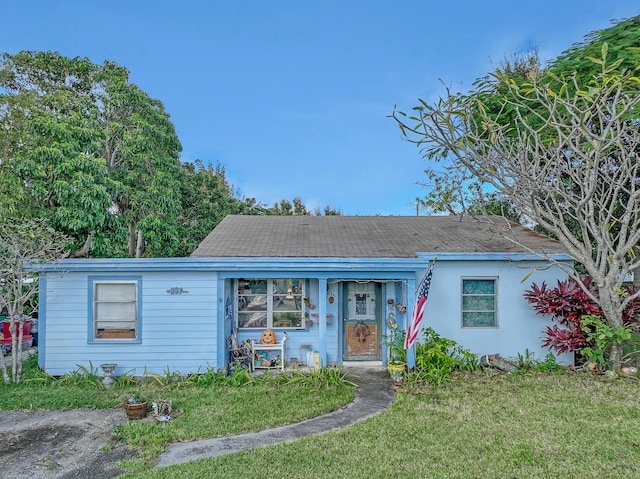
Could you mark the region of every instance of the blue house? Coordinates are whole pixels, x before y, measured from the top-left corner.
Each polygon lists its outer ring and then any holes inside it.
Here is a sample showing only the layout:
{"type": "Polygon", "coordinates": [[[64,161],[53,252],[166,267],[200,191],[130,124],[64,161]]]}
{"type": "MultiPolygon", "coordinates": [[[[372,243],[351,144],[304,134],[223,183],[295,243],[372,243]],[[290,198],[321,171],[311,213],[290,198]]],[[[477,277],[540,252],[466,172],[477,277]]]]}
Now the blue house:
{"type": "MultiPolygon", "coordinates": [[[[313,352],[322,364],[385,364],[388,358],[384,342],[394,323],[405,330],[412,312],[416,289],[430,262],[437,258],[422,326],[428,326],[478,355],[498,353],[507,358],[529,350],[541,359],[549,352],[541,348],[541,335],[549,321],[536,315],[522,296],[532,281],[553,283],[567,276],[560,267],[548,264],[550,256],[570,269],[574,263],[561,244],[521,226],[505,222],[495,224],[469,217],[227,216],[188,258],[110,259],[69,259],[42,267],[39,312],[39,364],[49,374],[60,375],[89,364],[117,363],[116,374],[162,373],[168,370],[187,373],[225,367],[230,360],[228,340],[233,334],[239,343],[252,339],[259,342],[264,330],[272,330],[279,344],[286,337],[282,351],[287,364],[294,358],[304,364],[313,352]]],[[[567,354],[560,361],[573,361],[567,354]]]]}

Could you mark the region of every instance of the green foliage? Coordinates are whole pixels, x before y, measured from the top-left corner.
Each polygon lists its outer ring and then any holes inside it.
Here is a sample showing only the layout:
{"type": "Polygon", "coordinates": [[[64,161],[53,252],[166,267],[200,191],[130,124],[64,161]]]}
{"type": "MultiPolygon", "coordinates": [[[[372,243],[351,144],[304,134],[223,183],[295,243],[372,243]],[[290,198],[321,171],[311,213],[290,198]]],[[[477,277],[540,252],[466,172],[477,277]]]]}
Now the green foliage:
{"type": "Polygon", "coordinates": [[[95,249],[109,256],[140,255],[146,251],[151,255],[170,254],[176,250],[176,213],[179,199],[178,177],[180,144],[172,124],[160,101],[151,98],[128,80],[129,71],[111,62],[97,65],[84,58],[67,58],[57,53],[25,51],[14,55],[4,54],[0,66],[0,126],[8,133],[0,138],[0,157],[3,173],[0,179],[0,205],[4,205],[17,216],[45,218],[58,230],[74,238],[76,250],[92,238],[95,249]],[[104,230],[126,234],[113,243],[99,243],[105,238],[95,233],[104,230]]]}
{"type": "MultiPolygon", "coordinates": [[[[420,132],[429,136],[433,134],[429,126],[422,124],[441,120],[447,134],[466,124],[476,124],[478,137],[490,142],[501,136],[526,138],[517,124],[522,123],[540,131],[545,141],[552,142],[557,138],[557,113],[573,113],[564,109],[561,101],[550,104],[540,104],[541,92],[545,90],[557,98],[579,95],[594,99],[589,93],[602,91],[591,81],[604,73],[609,78],[624,75],[636,76],[639,66],[640,16],[615,23],[613,27],[594,32],[586,36],[584,42],[575,44],[544,68],[536,50],[504,59],[496,70],[474,81],[474,89],[466,94],[454,94],[447,88],[447,96],[432,104],[422,101],[409,113],[395,110],[392,116],[399,122],[402,134],[418,146],[422,155],[431,160],[453,160],[464,145],[469,147],[467,152],[473,156],[477,138],[467,142],[451,137],[448,145],[428,141],[420,142],[420,132]],[[514,102],[514,91],[520,94],[514,102]],[[411,122],[417,122],[421,126],[416,128],[411,122]],[[550,122],[550,114],[555,116],[550,122]],[[442,112],[448,113],[440,118],[442,112]]],[[[460,213],[471,209],[483,211],[482,203],[488,202],[491,211],[496,194],[491,182],[468,165],[461,165],[455,161],[444,161],[440,163],[432,162],[426,170],[427,180],[423,185],[429,189],[425,197],[419,200],[422,205],[436,212],[460,213]]],[[[499,195],[498,199],[516,210],[518,217],[525,212],[523,206],[511,200],[508,195],[499,195]]],[[[626,92],[638,92],[638,82],[628,82],[623,86],[626,92]]],[[[593,113],[584,107],[581,111],[586,122],[593,113]]],[[[591,123],[597,128],[598,122],[595,118],[591,123]]],[[[578,227],[577,220],[573,227],[578,227]]]]}
{"type": "Polygon", "coordinates": [[[200,243],[227,214],[265,214],[266,208],[256,204],[255,199],[236,196],[227,180],[225,169],[218,163],[215,167],[210,164],[205,165],[201,160],[197,160],[192,163],[186,162],[181,164],[179,176],[180,180],[180,204],[177,215],[178,231],[177,235],[180,241],[177,252],[178,256],[189,256],[200,243]]]}
{"type": "Polygon", "coordinates": [[[518,361],[518,370],[531,370],[538,364],[534,357],[534,353],[533,353],[526,349],[524,354],[518,353],[517,359],[518,361]]]}
{"type": "Polygon", "coordinates": [[[295,197],[292,202],[286,199],[283,199],[279,202],[275,202],[272,207],[268,210],[269,214],[274,215],[288,216],[297,215],[329,216],[342,214],[340,210],[327,205],[321,210],[318,208],[311,210],[306,207],[300,197],[295,197]]]}
{"type": "Polygon", "coordinates": [[[43,371],[39,368],[38,363],[38,355],[32,355],[26,359],[23,363],[23,382],[31,382],[45,384],[49,384],[53,382],[54,378],[43,371]]]}
{"type": "Polygon", "coordinates": [[[121,374],[114,378],[113,387],[115,389],[127,389],[132,387],[136,385],[137,379],[131,374],[132,370],[127,373],[121,374]]]}
{"type": "Polygon", "coordinates": [[[249,385],[253,383],[254,379],[251,375],[249,371],[243,368],[235,368],[232,374],[224,377],[223,384],[229,387],[236,387],[249,385]]]}
{"type": "Polygon", "coordinates": [[[103,389],[102,379],[98,369],[93,367],[92,363],[90,362],[88,367],[77,365],[77,369],[71,372],[65,374],[56,380],[57,384],[63,386],[69,386],[86,387],[96,389],[103,389]]]}
{"type": "Polygon", "coordinates": [[[564,370],[564,367],[558,364],[555,355],[550,352],[545,356],[544,360],[540,361],[535,358],[534,354],[527,349],[524,354],[518,353],[517,359],[518,363],[518,368],[517,373],[519,374],[540,372],[541,373],[558,372],[564,370]]]}
{"type": "Polygon", "coordinates": [[[316,371],[311,371],[308,373],[303,373],[299,371],[295,371],[281,375],[278,379],[278,384],[289,385],[299,385],[312,390],[318,390],[326,388],[354,388],[358,386],[355,383],[347,379],[348,373],[344,372],[338,367],[336,368],[324,366],[316,371]]]}
{"type": "Polygon", "coordinates": [[[152,373],[150,375],[151,379],[159,386],[164,389],[171,389],[176,388],[182,386],[185,382],[185,376],[181,373],[177,371],[171,371],[169,367],[166,367],[162,374],[152,373]]]}
{"type": "MultiPolygon", "coordinates": [[[[583,75],[573,69],[568,75],[546,70],[523,75],[517,71],[495,71],[471,93],[457,93],[447,87],[445,96],[431,103],[420,100],[409,114],[395,110],[392,115],[407,141],[416,144],[420,152],[432,164],[430,175],[439,179],[433,194],[443,210],[459,210],[490,192],[500,201],[512,206],[539,229],[563,243],[572,257],[594,281],[597,290],[594,294],[606,320],[613,327],[622,324],[622,312],[634,296],[624,297],[616,294],[627,274],[640,266],[635,250],[640,240],[640,218],[637,200],[640,190],[637,156],[640,140],[637,124],[640,107],[640,80],[636,68],[640,63],[640,48],[626,48],[626,58],[632,62],[633,68],[622,67],[625,60],[617,56],[605,41],[597,45],[594,55],[583,58],[592,65],[592,74],[583,75]]],[[[620,367],[621,345],[613,343],[610,356],[616,369],[620,367]]],[[[566,268],[562,262],[547,256],[550,262],[566,268]]],[[[640,29],[634,26],[630,35],[640,36],[640,29]]],[[[519,243],[508,231],[502,235],[519,243]]]]}
{"type": "Polygon", "coordinates": [[[474,216],[490,215],[502,217],[517,224],[521,224],[521,215],[517,210],[514,204],[507,199],[494,193],[487,193],[481,198],[474,199],[468,207],[468,214],[474,216]]]}
{"type": "Polygon", "coordinates": [[[88,233],[102,225],[109,213],[108,175],[105,163],[98,155],[99,133],[95,119],[98,111],[92,97],[94,90],[87,80],[97,70],[88,60],[79,58],[70,59],[51,52],[21,52],[15,55],[5,54],[0,62],[0,103],[3,113],[0,118],[4,133],[0,140],[0,156],[3,172],[8,173],[0,177],[0,190],[21,199],[19,204],[10,204],[14,216],[45,218],[57,229],[81,242],[88,233]]]}
{"type": "Polygon", "coordinates": [[[423,328],[423,334],[424,340],[416,343],[416,362],[415,369],[407,375],[405,380],[408,385],[415,386],[428,383],[434,387],[440,386],[449,380],[451,373],[457,370],[474,371],[478,369],[479,365],[476,355],[460,346],[453,340],[441,337],[433,328],[423,328]]]}
{"type": "MultiPolygon", "coordinates": [[[[48,220],[53,227],[71,238],[71,256],[113,257],[170,256],[188,256],[227,214],[266,214],[268,210],[253,199],[235,194],[221,165],[204,165],[202,161],[181,164],[179,157],[182,147],[170,118],[162,103],[131,83],[127,69],[111,61],[96,65],[86,58],[67,58],[55,52],[24,51],[13,55],[5,53],[0,61],[0,172],[0,211],[17,218],[39,218],[48,220]]],[[[299,197],[288,205],[293,214],[310,214],[299,197]]],[[[339,214],[338,210],[327,207],[324,214],[339,214]]]]}
{"type": "Polygon", "coordinates": [[[632,335],[630,329],[623,326],[611,326],[599,316],[593,315],[586,315],[581,318],[582,329],[586,335],[587,342],[592,345],[584,348],[579,352],[586,357],[590,363],[596,363],[600,366],[606,368],[611,367],[611,363],[607,358],[607,353],[613,345],[620,345],[631,339],[632,335]]]}
{"type": "Polygon", "coordinates": [[[389,357],[388,364],[402,364],[406,363],[406,349],[405,351],[404,346],[406,335],[406,331],[404,330],[392,329],[390,335],[386,337],[385,346],[389,348],[389,357]]]}
{"type": "Polygon", "coordinates": [[[555,356],[550,351],[545,357],[543,361],[537,364],[537,368],[539,371],[544,373],[549,372],[556,372],[564,370],[563,366],[558,364],[555,356]]]}
{"type": "Polygon", "coordinates": [[[592,59],[599,59],[602,55],[602,48],[606,43],[608,50],[608,56],[617,62],[616,69],[620,72],[627,70],[636,71],[639,66],[635,52],[640,44],[640,15],[632,18],[616,22],[612,27],[592,32],[585,36],[584,40],[573,45],[551,62],[548,69],[558,76],[569,76],[575,72],[580,78],[586,78],[598,74],[598,62],[593,62],[592,59]]]}

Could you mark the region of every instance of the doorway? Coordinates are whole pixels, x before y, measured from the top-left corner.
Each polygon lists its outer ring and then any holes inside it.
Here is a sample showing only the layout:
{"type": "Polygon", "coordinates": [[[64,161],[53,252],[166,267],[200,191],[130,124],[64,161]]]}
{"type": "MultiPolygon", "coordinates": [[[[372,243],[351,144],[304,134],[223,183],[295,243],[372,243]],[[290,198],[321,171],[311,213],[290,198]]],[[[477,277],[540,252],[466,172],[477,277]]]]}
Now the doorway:
{"type": "Polygon", "coordinates": [[[381,306],[382,302],[381,293],[381,284],[374,282],[344,282],[343,287],[343,361],[368,361],[381,360],[381,306]]]}

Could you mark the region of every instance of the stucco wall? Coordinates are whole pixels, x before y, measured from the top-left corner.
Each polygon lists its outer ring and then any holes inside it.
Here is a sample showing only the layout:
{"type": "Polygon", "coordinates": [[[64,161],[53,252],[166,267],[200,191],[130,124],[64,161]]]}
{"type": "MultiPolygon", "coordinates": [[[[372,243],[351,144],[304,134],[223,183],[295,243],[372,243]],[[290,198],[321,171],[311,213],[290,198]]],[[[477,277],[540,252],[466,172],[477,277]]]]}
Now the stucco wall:
{"type": "MultiPolygon", "coordinates": [[[[505,357],[515,357],[528,351],[534,354],[536,359],[541,360],[550,352],[541,346],[543,332],[551,323],[548,317],[537,316],[527,301],[523,297],[523,293],[535,282],[540,285],[543,281],[555,286],[557,279],[567,277],[558,267],[534,270],[536,264],[529,262],[520,262],[472,261],[468,262],[450,261],[438,261],[434,270],[428,301],[421,327],[431,326],[440,335],[454,340],[464,347],[479,355],[498,353],[505,357]],[[462,278],[469,277],[497,277],[498,281],[497,300],[498,298],[497,328],[462,328],[461,298],[462,278]],[[523,282],[524,278],[533,271],[533,273],[523,282]]],[[[562,355],[559,361],[568,363],[572,361],[572,355],[562,355]]]]}

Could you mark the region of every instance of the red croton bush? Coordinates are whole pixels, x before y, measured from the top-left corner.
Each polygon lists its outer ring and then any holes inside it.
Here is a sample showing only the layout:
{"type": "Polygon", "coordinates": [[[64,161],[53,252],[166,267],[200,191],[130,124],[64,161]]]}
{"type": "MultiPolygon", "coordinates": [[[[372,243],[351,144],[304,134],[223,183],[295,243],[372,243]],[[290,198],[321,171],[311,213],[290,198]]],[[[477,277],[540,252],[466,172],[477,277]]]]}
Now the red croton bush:
{"type": "MultiPolygon", "coordinates": [[[[583,331],[581,319],[587,315],[602,316],[602,310],[589,296],[574,278],[570,278],[564,281],[558,281],[556,288],[549,288],[544,282],[539,286],[533,283],[530,289],[524,293],[524,297],[533,307],[536,312],[541,315],[550,315],[558,324],[546,328],[546,337],[543,341],[543,345],[560,353],[579,351],[587,346],[593,346],[587,342],[585,331],[583,331]]],[[[640,325],[640,299],[636,298],[629,303],[623,313],[623,326],[637,329],[640,325]]],[[[585,278],[583,283],[589,287],[589,291],[597,297],[595,290],[591,285],[591,278],[585,278]]]]}

